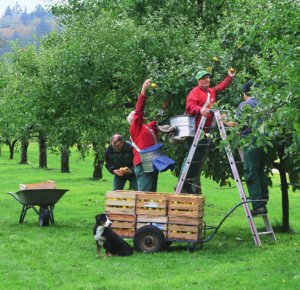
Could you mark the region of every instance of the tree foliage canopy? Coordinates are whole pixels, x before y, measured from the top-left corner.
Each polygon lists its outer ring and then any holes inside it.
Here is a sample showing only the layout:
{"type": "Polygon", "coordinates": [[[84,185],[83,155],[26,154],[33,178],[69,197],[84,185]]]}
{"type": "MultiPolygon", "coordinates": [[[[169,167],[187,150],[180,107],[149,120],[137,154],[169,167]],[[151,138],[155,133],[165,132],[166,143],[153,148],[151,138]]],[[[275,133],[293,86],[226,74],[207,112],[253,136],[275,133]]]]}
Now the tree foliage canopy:
{"type": "MultiPolygon", "coordinates": [[[[186,1],[132,0],[120,1],[98,0],[69,0],[52,8],[53,13],[61,22],[61,29],[47,36],[39,49],[24,52],[17,45],[12,53],[3,57],[1,64],[2,78],[0,92],[0,124],[9,120],[9,109],[15,113],[10,124],[13,129],[1,125],[0,133],[2,140],[8,134],[13,135],[36,122],[47,133],[49,144],[55,146],[65,146],[98,144],[102,150],[112,134],[118,132],[128,136],[128,127],[125,116],[133,109],[142,83],[147,77],[158,83],[158,89],[150,92],[147,108],[147,118],[152,119],[160,109],[162,102],[171,97],[172,101],[161,122],[167,122],[170,117],[185,112],[185,96],[196,83],[193,77],[200,68],[212,70],[212,86],[223,79],[229,67],[237,68],[237,76],[231,87],[219,96],[218,107],[235,110],[241,99],[241,84],[251,78],[258,86],[255,91],[262,105],[252,115],[253,135],[259,136],[259,141],[264,147],[284,148],[284,165],[291,178],[294,189],[299,187],[299,135],[300,131],[299,96],[299,56],[300,6],[297,0],[271,1],[256,0],[250,2],[245,0],[223,1],[192,0],[186,1]],[[254,125],[263,117],[265,134],[258,133],[259,126],[254,125]],[[25,118],[20,108],[27,105],[25,118]]],[[[216,147],[211,154],[205,174],[222,183],[230,174],[227,166],[220,166],[225,160],[221,150],[216,147]]],[[[175,158],[183,155],[182,148],[166,145],[175,158]]],[[[232,145],[241,142],[236,134],[230,134],[232,145]]],[[[277,160],[275,152],[270,158],[270,164],[277,160]]]]}

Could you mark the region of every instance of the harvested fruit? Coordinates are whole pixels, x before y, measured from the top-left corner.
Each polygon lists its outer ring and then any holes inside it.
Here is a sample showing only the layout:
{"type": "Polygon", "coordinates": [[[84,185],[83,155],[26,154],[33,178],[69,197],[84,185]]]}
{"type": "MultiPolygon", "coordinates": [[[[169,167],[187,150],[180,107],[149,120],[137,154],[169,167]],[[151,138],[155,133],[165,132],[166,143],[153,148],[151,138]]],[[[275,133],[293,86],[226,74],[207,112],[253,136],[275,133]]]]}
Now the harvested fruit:
{"type": "Polygon", "coordinates": [[[125,174],[130,172],[130,169],[127,167],[121,167],[119,170],[123,173],[125,174]]]}
{"type": "Polygon", "coordinates": [[[232,74],[236,73],[235,69],[231,67],[231,68],[228,69],[228,72],[232,74]]]}

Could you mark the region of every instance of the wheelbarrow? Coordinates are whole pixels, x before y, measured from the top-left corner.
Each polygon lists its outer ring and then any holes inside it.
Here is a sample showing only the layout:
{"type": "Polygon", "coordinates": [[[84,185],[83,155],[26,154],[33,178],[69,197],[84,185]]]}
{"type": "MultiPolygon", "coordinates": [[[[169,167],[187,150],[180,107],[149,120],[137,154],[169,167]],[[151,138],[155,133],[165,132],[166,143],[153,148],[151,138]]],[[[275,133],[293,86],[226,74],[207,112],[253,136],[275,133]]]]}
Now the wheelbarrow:
{"type": "Polygon", "coordinates": [[[55,205],[68,189],[25,189],[19,191],[15,193],[9,192],[8,193],[23,206],[20,214],[19,223],[22,224],[25,218],[28,209],[32,208],[36,212],[38,216],[38,221],[41,226],[48,226],[50,220],[53,225],[54,223],[54,217],[53,212],[55,205]],[[39,205],[39,211],[37,208],[39,205]]]}

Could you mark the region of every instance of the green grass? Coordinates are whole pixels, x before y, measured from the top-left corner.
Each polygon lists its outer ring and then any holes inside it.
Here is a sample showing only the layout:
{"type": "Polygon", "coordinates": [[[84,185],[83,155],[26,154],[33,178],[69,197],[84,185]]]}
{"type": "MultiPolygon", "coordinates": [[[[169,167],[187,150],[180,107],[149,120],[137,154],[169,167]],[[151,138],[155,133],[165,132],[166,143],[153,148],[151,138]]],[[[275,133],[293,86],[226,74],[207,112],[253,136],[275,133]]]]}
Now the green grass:
{"type": "MultiPolygon", "coordinates": [[[[243,209],[239,208],[228,218],[214,238],[197,251],[188,253],[186,243],[173,243],[169,251],[155,254],[136,253],[130,257],[114,257],[97,259],[94,239],[92,233],[95,215],[104,211],[105,193],[111,189],[112,176],[105,171],[103,181],[91,181],[93,156],[88,156],[86,160],[81,160],[74,152],[71,158],[71,174],[60,174],[60,157],[49,153],[48,160],[49,170],[38,170],[38,161],[37,146],[31,144],[29,148],[29,165],[18,165],[19,153],[15,155],[15,160],[8,160],[7,147],[3,146],[0,160],[0,289],[129,289],[299,289],[300,281],[299,259],[300,255],[300,211],[299,192],[290,193],[290,220],[295,234],[285,234],[276,232],[277,243],[272,243],[268,237],[262,237],[262,247],[255,247],[243,209]],[[48,180],[55,180],[59,188],[70,189],[56,205],[54,212],[55,224],[48,227],[39,227],[38,217],[33,210],[29,210],[22,226],[18,222],[21,205],[5,192],[16,192],[20,183],[31,183],[48,180]]],[[[203,186],[206,198],[205,220],[208,225],[217,225],[228,211],[239,202],[237,189],[220,189],[217,184],[209,180],[203,180],[203,186]]],[[[281,222],[281,200],[279,180],[275,174],[268,207],[270,220],[274,226],[281,222]]],[[[159,191],[171,192],[177,180],[168,172],[159,176],[159,191]]],[[[261,227],[260,219],[255,219],[257,226],[261,227]]]]}

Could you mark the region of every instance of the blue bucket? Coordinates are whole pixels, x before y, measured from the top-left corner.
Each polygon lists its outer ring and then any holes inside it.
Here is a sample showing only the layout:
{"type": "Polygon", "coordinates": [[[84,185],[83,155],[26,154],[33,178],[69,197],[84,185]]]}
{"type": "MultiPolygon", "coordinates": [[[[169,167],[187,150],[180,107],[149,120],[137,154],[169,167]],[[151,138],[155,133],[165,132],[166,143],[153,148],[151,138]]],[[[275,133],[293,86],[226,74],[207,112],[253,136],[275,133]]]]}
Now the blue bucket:
{"type": "Polygon", "coordinates": [[[156,144],[152,146],[142,150],[139,152],[141,159],[144,172],[152,172],[156,171],[153,165],[152,161],[157,157],[162,155],[163,153],[163,145],[161,144],[156,144]]]}

